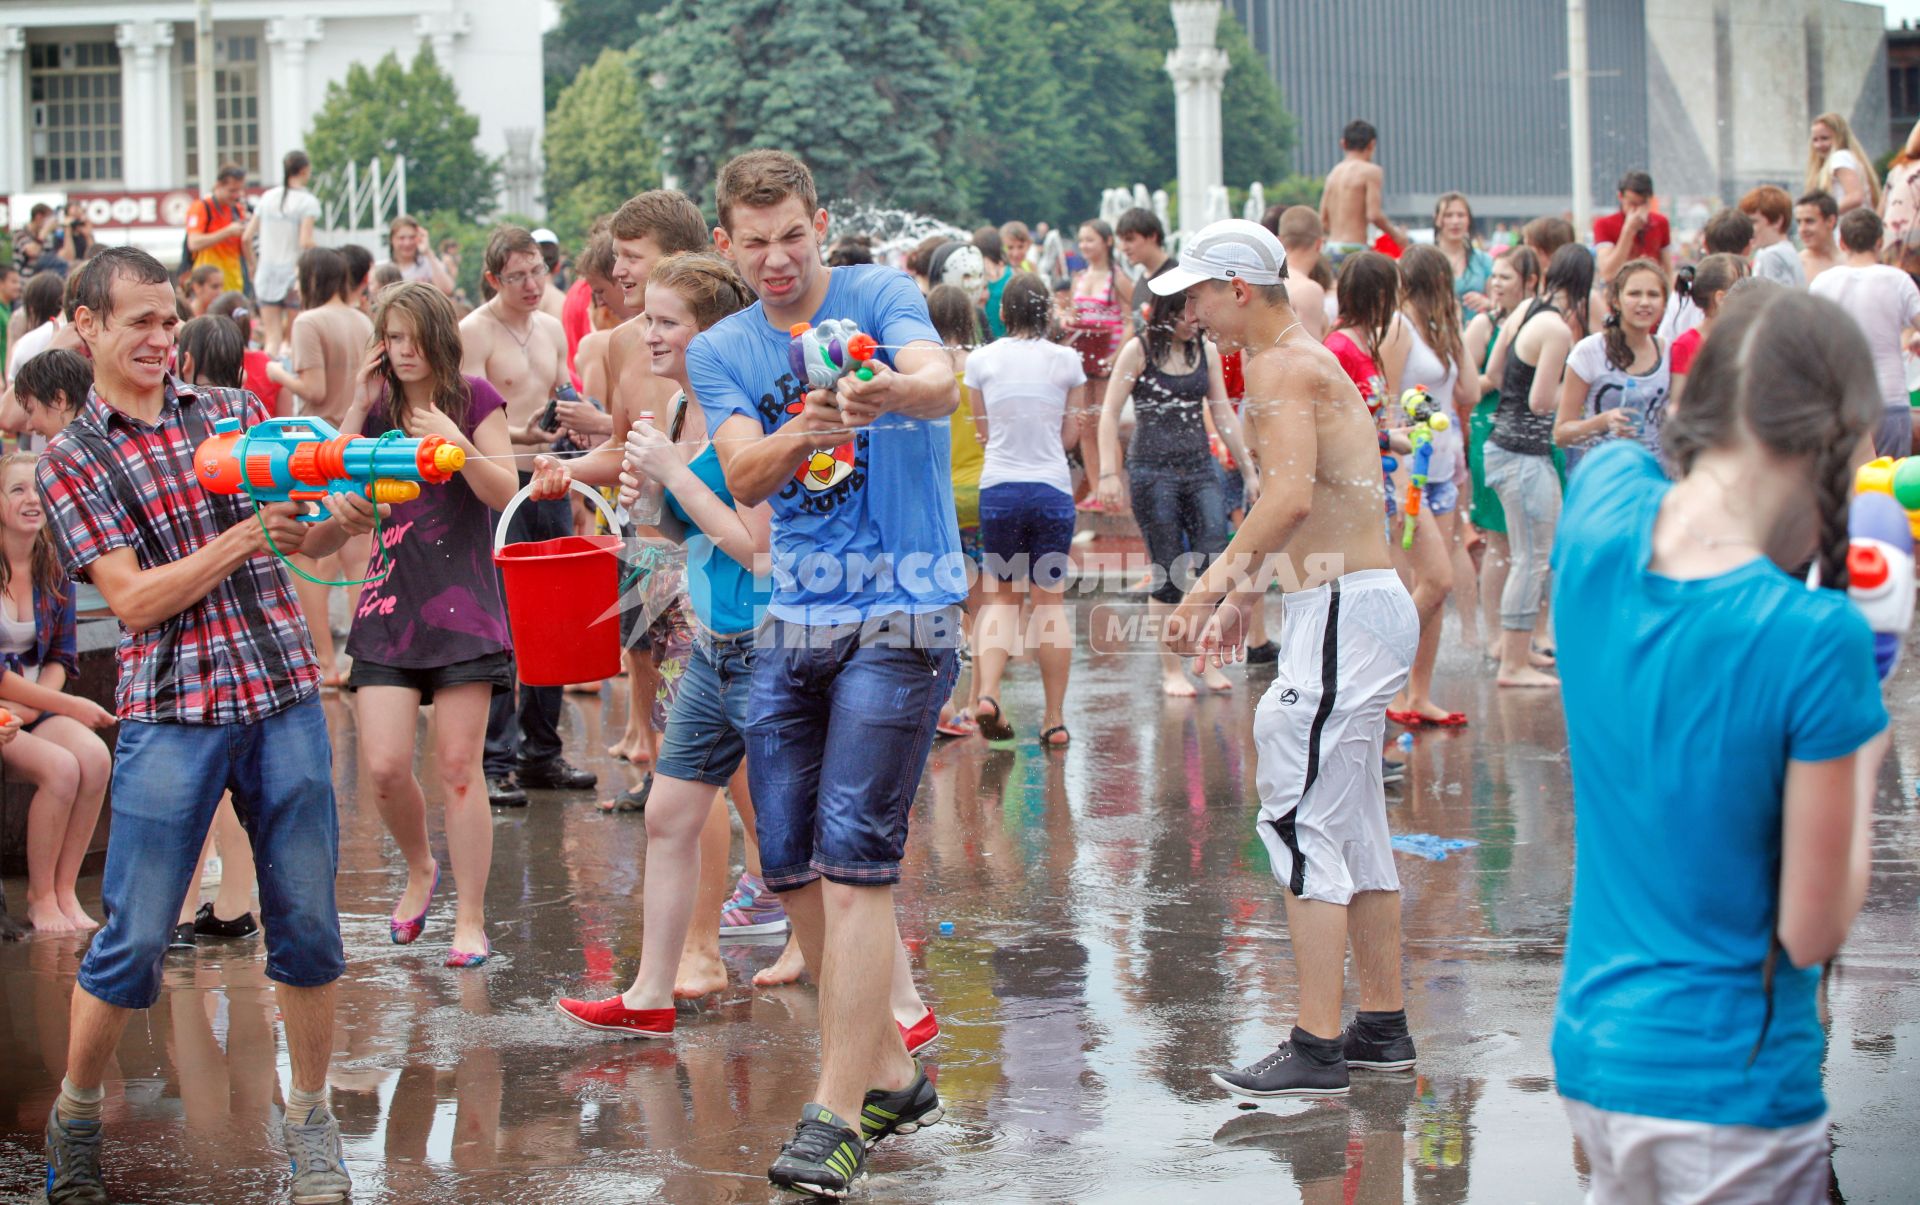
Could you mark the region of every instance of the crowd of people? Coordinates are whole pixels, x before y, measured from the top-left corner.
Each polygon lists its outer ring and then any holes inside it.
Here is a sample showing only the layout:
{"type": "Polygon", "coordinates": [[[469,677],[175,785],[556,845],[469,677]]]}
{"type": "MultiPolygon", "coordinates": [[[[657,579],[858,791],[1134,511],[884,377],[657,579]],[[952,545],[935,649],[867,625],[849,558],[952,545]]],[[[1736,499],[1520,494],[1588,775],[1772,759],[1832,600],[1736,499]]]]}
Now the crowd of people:
{"type": "Polygon", "coordinates": [[[1274,667],[1254,721],[1261,835],[1283,895],[1300,984],[1297,1023],[1269,1056],[1211,1079],[1248,1098],[1341,1096],[1354,1072],[1404,1072],[1417,1058],[1400,984],[1400,892],[1386,820],[1387,730],[1466,726],[1434,680],[1448,618],[1502,688],[1561,691],[1572,745],[1579,856],[1555,1064],[1601,1200],[1638,1199],[1700,1148],[1717,1152],[1705,1199],[1824,1197],[1826,1142],[1813,988],[1862,900],[1873,773],[1887,742],[1869,632],[1838,590],[1807,591],[1801,568],[1846,586],[1846,500],[1859,462],[1912,450],[1905,344],[1920,324],[1920,128],[1882,187],[1840,116],[1813,122],[1806,181],[1753,189],[1680,248],[1643,170],[1620,178],[1617,209],[1583,233],[1555,214],[1482,242],[1468,196],[1445,193],[1417,236],[1389,219],[1377,131],[1354,121],[1320,203],[1209,225],[1176,249],[1150,210],[1085,221],[1053,246],[1020,221],[890,252],[830,226],[805,164],[778,150],[740,154],[717,173],[714,226],[684,192],[647,190],[596,223],[562,288],[557,237],[508,225],[491,232],[473,306],[450,253],[404,214],[388,228],[388,258],[318,244],[305,154],[252,206],[236,168],[190,213],[181,271],[35,211],[0,282],[11,316],[0,421],[23,445],[0,463],[0,760],[32,784],[27,921],[42,931],[92,931],[73,996],[67,1071],[46,1129],[51,1202],[102,1202],[101,1080],[128,1017],[156,1001],[168,948],[262,932],[292,1066],[285,1133],[296,1201],[343,1200],[351,1187],[326,1089],[335,983],[347,969],[333,893],[338,831],[322,689],[352,692],[360,773],[406,872],[388,922],[394,945],[427,941],[445,870],[454,896],[444,965],[473,972],[494,956],[484,905],[495,809],[599,783],[565,756],[561,687],[521,684],[492,542],[503,511],[515,542],[591,532],[597,491],[685,576],[622,614],[626,730],[611,750],[634,774],[599,807],[643,816],[647,837],[640,961],[626,992],[554,1005],[582,1030],[661,1040],[686,1021],[674,1002],[724,989],[723,937],[787,933],[787,948],[756,984],[814,976],[821,994],[820,1082],[767,1176],[780,1188],[838,1197],[858,1183],[871,1145],[942,1119],[923,1053],[941,1034],[895,924],[892,898],[922,769],[936,739],[1070,745],[1076,556],[1132,519],[1166,697],[1229,689],[1236,660],[1274,667]],[[438,437],[466,455],[453,480],[391,505],[339,494],[322,520],[198,488],[192,459],[217,420],[311,415],[352,436],[438,437]],[[90,583],[122,627],[114,712],[75,696],[76,582],[90,583]],[[111,819],[99,925],[76,887],[111,778],[111,819]],[[873,337],[871,356],[846,373],[844,330],[822,371],[798,338],[836,322],[873,337]],[[1041,715],[1011,715],[1000,694],[1022,659],[1038,667],[1041,715]],[[432,711],[436,817],[414,767],[420,708],[432,711]],[[1764,650],[1792,670],[1760,686],[1728,673],[1764,650]],[[1360,1010],[1341,1021],[1347,948],[1354,950],[1360,1010]],[[729,803],[744,829],[744,872],[731,873],[729,803]],[[1707,829],[1741,834],[1706,852],[1686,835],[1707,829]]]}

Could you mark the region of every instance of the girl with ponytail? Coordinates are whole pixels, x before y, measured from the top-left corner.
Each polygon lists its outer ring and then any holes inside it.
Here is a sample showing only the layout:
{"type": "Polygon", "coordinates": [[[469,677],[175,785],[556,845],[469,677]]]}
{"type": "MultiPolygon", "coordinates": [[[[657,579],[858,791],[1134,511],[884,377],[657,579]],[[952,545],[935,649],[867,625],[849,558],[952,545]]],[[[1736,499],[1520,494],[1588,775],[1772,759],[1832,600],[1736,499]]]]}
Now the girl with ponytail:
{"type": "Polygon", "coordinates": [[[1553,433],[1556,445],[1567,449],[1569,473],[1576,469],[1581,455],[1604,439],[1626,436],[1639,438],[1650,450],[1658,450],[1660,425],[1664,417],[1670,381],[1667,346],[1656,333],[1669,298],[1666,276],[1651,259],[1635,259],[1622,266],[1607,285],[1606,296],[1609,311],[1602,330],[1579,341],[1568,356],[1553,433]]]}
{"type": "Polygon", "coordinates": [[[1685,406],[1669,417],[1662,440],[1678,481],[1638,442],[1620,441],[1595,450],[1572,480],[1554,565],[1554,621],[1579,637],[1559,643],[1574,798],[1576,875],[1552,1048],[1558,1087],[1592,1168],[1594,1200],[1634,1200],[1682,1179],[1698,1200],[1827,1200],[1830,1174],[1817,991],[1821,965],[1836,953],[1863,901],[1871,864],[1869,826],[1887,727],[1868,624],[1847,600],[1848,509],[1855,469],[1869,457],[1882,402],[1864,337],[1838,305],[1795,290],[1771,289],[1734,298],[1694,362],[1685,406]],[[1815,560],[1824,589],[1809,589],[1800,569],[1815,560]]]}
{"type": "MultiPolygon", "coordinates": [[[[255,283],[263,324],[264,350],[269,358],[278,357],[284,344],[287,310],[298,310],[303,302],[295,289],[298,262],[302,251],[315,246],[315,227],[322,210],[318,199],[306,188],[312,174],[311,160],[303,151],[290,150],[283,159],[283,184],[265,193],[251,216],[244,240],[250,245],[259,237],[255,283]]],[[[322,296],[307,303],[318,306],[330,299],[322,296]]]]}
{"type": "Polygon", "coordinates": [[[1676,275],[1674,290],[1676,295],[1691,301],[1700,308],[1702,319],[1700,324],[1677,337],[1673,342],[1670,354],[1671,383],[1669,401],[1669,414],[1678,405],[1687,375],[1703,341],[1713,330],[1728,293],[1737,283],[1748,276],[1746,260],[1740,255],[1721,253],[1707,256],[1696,266],[1683,267],[1676,275]]]}

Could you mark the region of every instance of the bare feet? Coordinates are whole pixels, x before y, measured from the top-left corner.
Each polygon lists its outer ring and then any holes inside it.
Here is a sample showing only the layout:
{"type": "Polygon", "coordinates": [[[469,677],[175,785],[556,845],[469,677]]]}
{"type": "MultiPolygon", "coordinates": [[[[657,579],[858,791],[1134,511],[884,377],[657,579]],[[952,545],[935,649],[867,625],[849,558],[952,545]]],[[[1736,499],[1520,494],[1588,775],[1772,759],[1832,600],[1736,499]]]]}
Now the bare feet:
{"type": "Polygon", "coordinates": [[[1504,687],[1558,687],[1561,681],[1556,677],[1531,668],[1509,671],[1503,668],[1496,680],[1497,685],[1504,687]]]}
{"type": "Polygon", "coordinates": [[[1179,698],[1192,698],[1197,696],[1197,689],[1182,671],[1175,670],[1166,673],[1163,678],[1163,694],[1168,697],[1179,698]]]}
{"type": "Polygon", "coordinates": [[[60,911],[73,925],[76,930],[84,931],[99,928],[99,923],[90,916],[80,904],[76,897],[68,895],[59,899],[60,911]]]}
{"type": "Polygon", "coordinates": [[[624,734],[619,742],[606,747],[606,752],[611,756],[622,759],[628,758],[635,747],[637,742],[637,735],[630,730],[624,734]]]}
{"type": "Polygon", "coordinates": [[[28,920],[34,929],[41,932],[60,933],[79,931],[81,927],[63,913],[55,899],[47,898],[37,901],[28,901],[28,920]]]}
{"type": "Polygon", "coordinates": [[[1557,661],[1552,651],[1535,649],[1529,652],[1529,664],[1536,669],[1548,670],[1556,667],[1557,661]]]}
{"type": "Polygon", "coordinates": [[[755,974],[752,981],[754,986],[763,987],[795,983],[805,971],[805,961],[797,942],[790,937],[778,960],[771,966],[763,969],[755,974]]]}
{"type": "Polygon", "coordinates": [[[1203,680],[1208,689],[1217,693],[1231,692],[1233,684],[1218,667],[1209,666],[1203,675],[1203,680]]]}
{"type": "Polygon", "coordinates": [[[696,999],[723,991],[728,983],[726,970],[716,950],[693,951],[684,950],[676,972],[673,994],[676,999],[696,999]]]}

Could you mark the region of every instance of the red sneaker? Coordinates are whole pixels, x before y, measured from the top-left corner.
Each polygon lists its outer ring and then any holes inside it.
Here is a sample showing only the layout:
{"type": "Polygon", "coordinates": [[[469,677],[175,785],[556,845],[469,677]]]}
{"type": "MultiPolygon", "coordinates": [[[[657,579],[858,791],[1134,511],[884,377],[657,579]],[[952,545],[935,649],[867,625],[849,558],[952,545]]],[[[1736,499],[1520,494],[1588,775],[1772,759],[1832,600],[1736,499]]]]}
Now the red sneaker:
{"type": "Polygon", "coordinates": [[[564,1018],[583,1028],[618,1033],[624,1036],[655,1039],[672,1037],[676,1011],[672,1008],[637,1010],[625,1007],[619,995],[608,999],[590,1002],[571,998],[557,1000],[555,1007],[564,1018]]]}
{"type": "Polygon", "coordinates": [[[940,1032],[938,1023],[933,1011],[929,1008],[925,1015],[911,1027],[899,1026],[908,1055],[914,1055],[938,1039],[940,1032]]]}

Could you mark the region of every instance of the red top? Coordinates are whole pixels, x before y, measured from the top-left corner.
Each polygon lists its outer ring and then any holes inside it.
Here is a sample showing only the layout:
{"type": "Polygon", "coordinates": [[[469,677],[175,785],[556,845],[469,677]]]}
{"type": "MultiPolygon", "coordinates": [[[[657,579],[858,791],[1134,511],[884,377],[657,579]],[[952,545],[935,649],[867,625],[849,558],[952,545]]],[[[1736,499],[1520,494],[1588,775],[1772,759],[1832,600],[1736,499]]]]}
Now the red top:
{"type": "Polygon", "coordinates": [[[291,415],[291,406],[283,410],[280,402],[281,386],[270,378],[267,371],[269,358],[263,350],[249,349],[244,354],[244,364],[243,371],[245,388],[256,395],[274,417],[286,417],[291,415]]]}
{"type": "Polygon", "coordinates": [[[1385,389],[1384,377],[1371,358],[1343,329],[1328,335],[1324,344],[1336,357],[1358,390],[1369,411],[1378,411],[1385,389]]]}
{"type": "Polygon", "coordinates": [[[1237,409],[1245,394],[1242,356],[1242,352],[1238,349],[1221,353],[1223,383],[1230,401],[1234,403],[1237,409]]]}
{"type": "Polygon", "coordinates": [[[565,295],[562,314],[562,323],[567,342],[567,364],[574,388],[579,391],[584,387],[575,367],[575,357],[578,345],[592,330],[591,317],[591,287],[584,278],[578,278],[570,285],[565,295]]]}
{"type": "MultiPolygon", "coordinates": [[[[1660,253],[1670,244],[1670,231],[1667,217],[1657,212],[1651,212],[1634,239],[1633,253],[1636,258],[1643,257],[1659,261],[1660,253]]],[[[1595,219],[1593,231],[1595,245],[1619,243],[1626,216],[1622,211],[1595,219]]]]}
{"type": "Polygon", "coordinates": [[[1698,327],[1689,330],[1673,340],[1670,349],[1670,374],[1675,375],[1683,375],[1689,372],[1691,362],[1702,344],[1702,333],[1698,327]]]}

